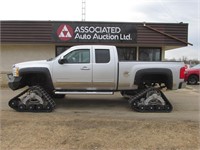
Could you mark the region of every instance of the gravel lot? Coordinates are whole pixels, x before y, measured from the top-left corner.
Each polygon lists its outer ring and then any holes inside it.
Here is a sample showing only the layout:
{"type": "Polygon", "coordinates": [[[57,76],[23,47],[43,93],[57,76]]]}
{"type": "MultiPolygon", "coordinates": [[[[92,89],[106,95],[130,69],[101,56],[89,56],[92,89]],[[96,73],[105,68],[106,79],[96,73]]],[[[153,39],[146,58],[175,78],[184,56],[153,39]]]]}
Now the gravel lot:
{"type": "Polygon", "coordinates": [[[199,86],[189,86],[185,89],[174,91],[166,91],[164,92],[172,104],[174,108],[173,112],[169,113],[140,113],[134,112],[129,109],[127,101],[117,93],[113,96],[67,96],[63,99],[56,99],[57,107],[53,113],[23,113],[15,112],[7,106],[9,99],[16,95],[19,91],[14,92],[6,88],[1,89],[1,117],[1,150],[65,150],[113,150],[152,149],[161,150],[176,149],[195,150],[200,149],[199,140],[200,142],[200,102],[199,86]]]}

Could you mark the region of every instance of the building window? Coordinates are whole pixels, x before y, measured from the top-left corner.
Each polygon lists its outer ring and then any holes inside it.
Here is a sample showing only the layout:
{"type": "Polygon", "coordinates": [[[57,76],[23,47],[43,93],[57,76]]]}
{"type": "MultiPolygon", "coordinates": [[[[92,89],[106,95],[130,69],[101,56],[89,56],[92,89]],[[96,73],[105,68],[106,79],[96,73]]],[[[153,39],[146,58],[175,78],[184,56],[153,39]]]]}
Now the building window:
{"type": "Polygon", "coordinates": [[[55,55],[58,56],[59,55],[69,48],[69,46],[56,46],[56,51],[55,55]]]}
{"type": "Polygon", "coordinates": [[[95,49],[95,53],[96,63],[106,63],[110,62],[110,54],[109,49],[95,49]]]}
{"type": "Polygon", "coordinates": [[[139,50],[139,61],[161,61],[161,48],[152,48],[148,47],[150,48],[144,47],[140,47],[139,50]]]}
{"type": "Polygon", "coordinates": [[[127,48],[121,47],[117,47],[118,57],[119,61],[135,61],[136,59],[136,47],[127,48]]]}

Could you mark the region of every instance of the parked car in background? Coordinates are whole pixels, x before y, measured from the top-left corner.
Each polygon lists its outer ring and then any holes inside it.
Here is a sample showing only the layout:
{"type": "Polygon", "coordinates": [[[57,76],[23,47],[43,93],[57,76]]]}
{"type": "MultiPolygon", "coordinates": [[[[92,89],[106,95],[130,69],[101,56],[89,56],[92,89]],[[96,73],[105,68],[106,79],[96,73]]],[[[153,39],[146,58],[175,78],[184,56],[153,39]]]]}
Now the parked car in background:
{"type": "Polygon", "coordinates": [[[185,78],[185,82],[186,80],[188,84],[192,84],[193,85],[198,83],[200,75],[200,64],[199,64],[195,66],[186,70],[185,78]]]}

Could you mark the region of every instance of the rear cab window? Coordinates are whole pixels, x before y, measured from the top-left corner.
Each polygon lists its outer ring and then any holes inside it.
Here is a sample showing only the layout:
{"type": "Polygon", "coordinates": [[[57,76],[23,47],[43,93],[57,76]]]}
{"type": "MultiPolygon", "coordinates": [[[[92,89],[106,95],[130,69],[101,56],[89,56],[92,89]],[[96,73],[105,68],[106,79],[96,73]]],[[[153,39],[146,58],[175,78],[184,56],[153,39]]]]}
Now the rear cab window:
{"type": "Polygon", "coordinates": [[[95,62],[98,63],[109,63],[110,61],[110,50],[108,49],[95,49],[95,62]]]}

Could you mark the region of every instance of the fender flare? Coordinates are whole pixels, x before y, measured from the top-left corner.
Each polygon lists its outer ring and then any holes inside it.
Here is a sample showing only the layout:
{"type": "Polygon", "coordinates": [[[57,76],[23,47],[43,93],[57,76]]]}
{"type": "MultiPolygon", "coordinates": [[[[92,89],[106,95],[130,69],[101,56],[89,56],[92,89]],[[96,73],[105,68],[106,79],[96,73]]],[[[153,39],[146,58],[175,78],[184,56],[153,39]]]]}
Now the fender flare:
{"type": "Polygon", "coordinates": [[[48,68],[42,67],[31,67],[29,68],[23,68],[19,70],[19,76],[23,77],[22,78],[27,75],[30,74],[40,74],[44,75],[47,82],[46,83],[47,88],[48,86],[48,90],[53,91],[54,89],[54,88],[50,72],[48,68]]]}

